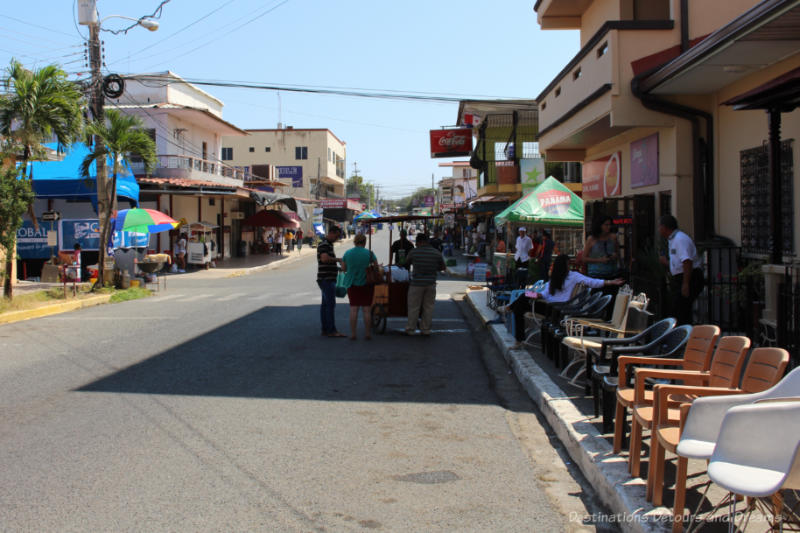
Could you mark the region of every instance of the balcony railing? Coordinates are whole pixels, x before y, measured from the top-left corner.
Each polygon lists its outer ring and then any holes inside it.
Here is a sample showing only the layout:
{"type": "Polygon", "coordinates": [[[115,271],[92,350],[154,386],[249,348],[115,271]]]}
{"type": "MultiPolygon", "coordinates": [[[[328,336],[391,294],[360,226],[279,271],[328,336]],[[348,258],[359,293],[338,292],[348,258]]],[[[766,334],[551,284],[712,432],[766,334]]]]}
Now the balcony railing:
{"type": "MultiPolygon", "coordinates": [[[[196,179],[204,179],[214,181],[219,181],[217,178],[247,182],[259,179],[251,174],[248,167],[247,170],[230,166],[217,161],[211,161],[196,157],[183,155],[162,154],[156,156],[156,171],[169,177],[178,177],[196,179]]],[[[134,160],[129,163],[135,175],[144,175],[144,162],[134,160]]]]}

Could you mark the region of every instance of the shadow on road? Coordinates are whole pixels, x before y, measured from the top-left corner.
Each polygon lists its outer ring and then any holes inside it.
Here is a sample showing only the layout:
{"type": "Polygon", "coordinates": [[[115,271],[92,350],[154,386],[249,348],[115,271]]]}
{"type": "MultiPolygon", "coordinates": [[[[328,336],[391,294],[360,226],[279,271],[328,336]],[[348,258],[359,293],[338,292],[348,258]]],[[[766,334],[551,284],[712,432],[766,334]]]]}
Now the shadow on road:
{"type": "MultiPolygon", "coordinates": [[[[78,389],[82,391],[318,400],[326,401],[413,402],[464,404],[497,404],[497,399],[487,386],[487,377],[470,331],[455,303],[451,301],[438,301],[436,309],[433,337],[408,337],[387,331],[386,335],[374,335],[371,341],[328,338],[318,334],[318,321],[309,324],[308,316],[318,317],[319,306],[266,307],[78,389]]],[[[346,331],[347,305],[337,305],[337,320],[340,330],[346,331]]],[[[389,320],[389,328],[402,326],[402,322],[389,320]]]]}

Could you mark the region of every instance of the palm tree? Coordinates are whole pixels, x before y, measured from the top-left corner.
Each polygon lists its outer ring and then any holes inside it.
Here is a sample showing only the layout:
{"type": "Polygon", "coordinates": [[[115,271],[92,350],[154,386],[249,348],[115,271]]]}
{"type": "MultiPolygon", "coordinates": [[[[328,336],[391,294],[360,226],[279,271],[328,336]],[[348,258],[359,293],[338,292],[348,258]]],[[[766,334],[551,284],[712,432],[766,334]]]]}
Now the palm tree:
{"type": "MultiPolygon", "coordinates": [[[[60,147],[71,144],[80,138],[83,124],[82,104],[82,94],[74,83],[67,80],[67,74],[57,66],[51,65],[32,71],[25,68],[13,58],[6,70],[6,77],[2,84],[6,93],[0,96],[0,136],[22,147],[20,179],[31,180],[32,176],[28,166],[29,161],[43,151],[42,143],[55,137],[60,147]]],[[[12,250],[6,250],[6,272],[4,284],[6,298],[12,298],[11,276],[12,250]]],[[[35,225],[36,219],[32,212],[32,199],[27,209],[35,225]]]]}
{"type": "Polygon", "coordinates": [[[103,286],[103,268],[110,227],[111,213],[116,195],[117,178],[122,168],[123,162],[134,156],[143,159],[146,173],[150,172],[155,165],[156,159],[155,142],[142,128],[142,121],[136,116],[124,115],[113,109],[109,109],[105,111],[105,120],[95,120],[86,126],[86,133],[94,137],[98,143],[82,163],[79,171],[84,178],[89,178],[90,165],[110,155],[113,161],[111,185],[105,189],[109,197],[102,199],[98,198],[98,208],[104,207],[105,212],[98,213],[101,221],[99,269],[98,278],[98,286],[103,286]]]}

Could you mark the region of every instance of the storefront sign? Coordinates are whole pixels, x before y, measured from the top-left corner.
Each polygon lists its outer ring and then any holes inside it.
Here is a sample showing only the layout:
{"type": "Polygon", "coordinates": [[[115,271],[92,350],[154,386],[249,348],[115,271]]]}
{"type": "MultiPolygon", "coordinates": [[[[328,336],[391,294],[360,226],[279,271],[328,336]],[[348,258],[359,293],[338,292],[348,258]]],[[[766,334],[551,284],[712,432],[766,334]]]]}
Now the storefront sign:
{"type": "Polygon", "coordinates": [[[56,230],[50,231],[50,223],[45,223],[40,219],[38,223],[38,230],[34,228],[32,221],[24,220],[22,226],[16,231],[17,248],[17,252],[22,259],[46,259],[51,256],[52,248],[48,244],[48,237],[51,235],[56,236],[56,230]]]}
{"type": "Polygon", "coordinates": [[[292,187],[298,188],[303,186],[303,166],[278,166],[277,169],[278,179],[292,179],[292,187]]]}
{"type": "Polygon", "coordinates": [[[612,224],[615,226],[633,226],[633,217],[630,215],[620,215],[612,217],[612,224]]]}
{"type": "Polygon", "coordinates": [[[361,211],[362,204],[357,200],[328,198],[330,199],[320,199],[320,206],[324,209],[348,209],[356,211],[361,211]]]}
{"type": "Polygon", "coordinates": [[[432,195],[428,195],[424,197],[423,205],[426,207],[433,207],[435,204],[435,197],[432,195]]]}
{"type": "Polygon", "coordinates": [[[82,251],[95,251],[99,250],[100,233],[99,228],[99,223],[97,219],[65,219],[60,221],[59,242],[59,250],[73,250],[75,243],[80,244],[82,251]]]}
{"type": "Polygon", "coordinates": [[[545,167],[543,158],[532,158],[528,159],[521,159],[520,164],[522,188],[522,195],[526,194],[539,185],[545,180],[545,167]]]}
{"type": "Polygon", "coordinates": [[[583,164],[582,185],[582,195],[585,200],[597,199],[601,199],[605,197],[615,196],[621,194],[621,152],[616,152],[610,156],[604,158],[591,161],[583,164]]]}
{"type": "Polygon", "coordinates": [[[656,185],[659,183],[659,170],[658,133],[649,136],[634,142],[630,144],[631,154],[631,188],[635,188],[656,185]]]}
{"type": "Polygon", "coordinates": [[[468,128],[461,128],[459,129],[435,130],[430,130],[430,146],[432,158],[453,157],[465,156],[469,155],[472,148],[472,130],[468,128]]]}

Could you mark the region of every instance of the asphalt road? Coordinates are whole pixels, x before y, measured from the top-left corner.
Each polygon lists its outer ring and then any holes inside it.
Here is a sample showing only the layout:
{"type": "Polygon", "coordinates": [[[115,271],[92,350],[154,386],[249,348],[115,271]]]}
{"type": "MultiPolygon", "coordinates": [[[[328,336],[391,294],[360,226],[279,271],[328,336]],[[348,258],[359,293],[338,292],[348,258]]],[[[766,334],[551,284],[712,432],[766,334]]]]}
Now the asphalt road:
{"type": "MultiPolygon", "coordinates": [[[[252,275],[220,279],[171,276],[169,290],[150,298],[0,326],[0,531],[564,531],[581,529],[570,516],[592,507],[526,403],[509,405],[496,385],[507,369],[485,364],[486,342],[453,295],[463,291],[466,281],[441,280],[432,337],[406,337],[390,332],[371,341],[326,338],[319,335],[319,292],[315,283],[315,264],[311,257],[293,264],[252,275]]],[[[386,231],[377,235],[374,246],[382,262],[389,256],[386,231]]],[[[348,305],[341,298],[337,307],[338,328],[346,333],[348,305]]],[[[403,320],[390,318],[389,329],[403,327],[403,320]]]]}

